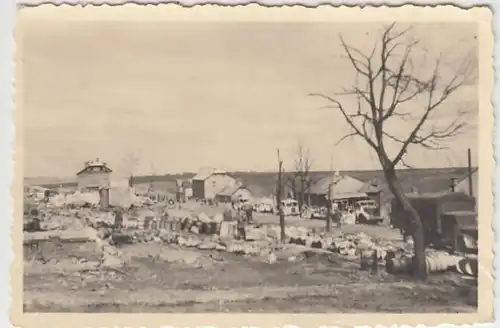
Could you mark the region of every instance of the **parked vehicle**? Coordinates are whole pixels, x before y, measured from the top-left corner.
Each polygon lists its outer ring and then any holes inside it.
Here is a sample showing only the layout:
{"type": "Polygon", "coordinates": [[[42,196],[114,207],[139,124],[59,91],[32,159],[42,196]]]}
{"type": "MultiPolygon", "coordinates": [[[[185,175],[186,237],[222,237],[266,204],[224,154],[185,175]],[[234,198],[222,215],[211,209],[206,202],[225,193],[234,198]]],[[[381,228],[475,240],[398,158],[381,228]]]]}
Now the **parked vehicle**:
{"type": "Polygon", "coordinates": [[[256,212],[263,213],[273,213],[274,205],[273,201],[269,199],[263,199],[254,205],[255,207],[256,212]]]}
{"type": "Polygon", "coordinates": [[[380,216],[380,212],[378,204],[373,200],[362,200],[355,203],[357,208],[355,212],[356,219],[356,223],[363,224],[377,224],[381,223],[384,219],[380,216]]]}
{"type": "Polygon", "coordinates": [[[313,208],[311,211],[310,219],[317,219],[324,220],[328,217],[327,216],[328,211],[326,207],[316,207],[318,208],[313,208]]]}
{"type": "Polygon", "coordinates": [[[298,203],[296,200],[292,199],[286,199],[281,201],[281,206],[286,217],[287,216],[296,216],[300,215],[300,213],[298,203]]]}
{"type": "MultiPolygon", "coordinates": [[[[478,227],[477,222],[476,203],[475,198],[464,193],[460,192],[449,192],[437,194],[427,194],[407,195],[410,202],[419,215],[423,225],[426,244],[438,248],[447,248],[454,251],[465,252],[477,252],[478,227]]],[[[395,227],[401,230],[403,234],[407,235],[411,234],[408,216],[394,199],[391,205],[392,209],[391,214],[391,224],[395,227]]]]}

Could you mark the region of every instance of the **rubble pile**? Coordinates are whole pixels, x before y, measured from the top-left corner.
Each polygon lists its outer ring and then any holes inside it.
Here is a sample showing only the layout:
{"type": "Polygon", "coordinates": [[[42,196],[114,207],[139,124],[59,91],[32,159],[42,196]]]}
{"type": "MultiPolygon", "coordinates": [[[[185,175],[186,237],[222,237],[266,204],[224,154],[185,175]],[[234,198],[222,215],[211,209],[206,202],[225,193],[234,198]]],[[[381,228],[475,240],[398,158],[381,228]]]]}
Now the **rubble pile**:
{"type": "Polygon", "coordinates": [[[49,202],[48,204],[54,207],[73,206],[84,206],[86,205],[95,206],[99,205],[100,197],[98,192],[88,192],[82,193],[78,191],[68,194],[58,194],[53,196],[49,198],[49,202]]]}
{"type": "Polygon", "coordinates": [[[388,251],[401,251],[408,252],[405,248],[389,241],[374,239],[362,232],[354,234],[344,234],[334,237],[323,234],[318,234],[313,232],[309,232],[305,229],[291,229],[286,233],[289,237],[289,243],[293,244],[302,245],[313,248],[328,250],[343,256],[351,258],[355,258],[364,250],[371,250],[376,252],[378,260],[385,260],[388,251]]]}
{"type": "MultiPolygon", "coordinates": [[[[137,205],[123,211],[123,225],[119,228],[114,227],[115,213],[110,210],[101,210],[95,207],[95,203],[90,194],[74,194],[49,198],[48,202],[35,199],[25,211],[25,215],[39,218],[42,232],[37,234],[25,233],[26,260],[33,264],[53,264],[58,268],[109,267],[120,266],[127,262],[118,246],[124,244],[157,243],[205,251],[223,252],[263,258],[270,264],[280,260],[293,261],[300,259],[305,252],[336,254],[351,260],[363,257],[366,253],[375,254],[374,261],[386,261],[388,271],[401,272],[410,266],[413,251],[400,244],[381,239],[373,238],[364,233],[346,233],[336,236],[301,227],[287,226],[285,230],[286,238],[285,245],[280,245],[280,227],[276,225],[246,225],[244,236],[240,235],[236,222],[229,220],[221,213],[210,216],[204,213],[197,213],[192,209],[175,209],[158,202],[151,206],[137,198],[137,205]]],[[[442,255],[428,255],[428,267],[431,272],[445,271],[452,268],[465,274],[477,275],[477,261],[464,261],[457,257],[453,258],[442,255]]]]}
{"type": "Polygon", "coordinates": [[[99,238],[97,231],[90,227],[84,227],[80,229],[44,231],[26,234],[24,238],[24,256],[28,269],[36,267],[43,271],[77,271],[87,269],[94,269],[104,267],[117,267],[123,265],[124,262],[120,251],[110,245],[108,241],[99,238]]]}

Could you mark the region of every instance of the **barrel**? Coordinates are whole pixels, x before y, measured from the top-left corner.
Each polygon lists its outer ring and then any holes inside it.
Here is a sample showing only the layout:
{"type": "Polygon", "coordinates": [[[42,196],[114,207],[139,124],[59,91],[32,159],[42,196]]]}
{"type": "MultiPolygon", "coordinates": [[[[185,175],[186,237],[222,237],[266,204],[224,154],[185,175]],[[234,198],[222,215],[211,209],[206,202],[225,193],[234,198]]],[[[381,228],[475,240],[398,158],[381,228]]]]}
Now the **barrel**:
{"type": "Polygon", "coordinates": [[[218,234],[218,223],[216,222],[210,222],[209,225],[209,234],[214,235],[214,234],[218,234]]]}
{"type": "Polygon", "coordinates": [[[311,247],[314,248],[322,248],[322,242],[320,241],[314,241],[313,243],[312,241],[311,247]]]}
{"type": "Polygon", "coordinates": [[[440,254],[430,254],[425,257],[426,264],[426,268],[428,273],[438,272],[442,272],[448,270],[449,266],[449,261],[447,261],[446,255],[440,254]]]}
{"type": "Polygon", "coordinates": [[[461,260],[460,260],[456,266],[456,268],[457,272],[471,276],[476,277],[478,276],[478,263],[477,259],[469,258],[465,258],[461,260]]]}
{"type": "Polygon", "coordinates": [[[181,229],[182,231],[186,231],[190,229],[191,225],[191,220],[188,218],[186,218],[182,220],[181,225],[181,229]]]}
{"type": "Polygon", "coordinates": [[[168,228],[168,223],[166,217],[161,217],[159,223],[159,229],[166,230],[168,230],[169,226],[168,228]]]}
{"type": "Polygon", "coordinates": [[[171,228],[173,232],[179,232],[183,229],[181,229],[182,223],[182,219],[173,219],[171,223],[171,228]]]}
{"type": "Polygon", "coordinates": [[[374,259],[374,255],[375,251],[373,250],[362,250],[360,253],[360,269],[363,270],[370,270],[368,269],[375,267],[374,260],[376,264],[376,260],[374,259]]]}
{"type": "Polygon", "coordinates": [[[386,259],[386,269],[388,273],[395,274],[409,273],[411,268],[411,263],[412,263],[411,259],[404,255],[403,256],[390,258],[386,259]]]}
{"type": "Polygon", "coordinates": [[[153,219],[151,222],[151,229],[153,230],[157,230],[158,228],[158,224],[157,220],[153,219]]]}
{"type": "Polygon", "coordinates": [[[202,222],[198,222],[194,225],[198,227],[198,233],[201,234],[205,234],[206,230],[206,223],[202,222]]]}
{"type": "Polygon", "coordinates": [[[394,259],[396,259],[396,253],[393,251],[388,251],[386,255],[385,260],[386,271],[391,274],[395,272],[395,268],[394,267],[395,263],[394,259]]]}
{"type": "Polygon", "coordinates": [[[148,217],[146,217],[144,221],[144,225],[143,226],[144,230],[148,230],[150,227],[151,223],[151,219],[148,217]]]}
{"type": "Polygon", "coordinates": [[[165,224],[166,226],[166,230],[170,231],[174,231],[175,227],[175,223],[174,219],[169,218],[171,219],[166,220],[165,224]]]}

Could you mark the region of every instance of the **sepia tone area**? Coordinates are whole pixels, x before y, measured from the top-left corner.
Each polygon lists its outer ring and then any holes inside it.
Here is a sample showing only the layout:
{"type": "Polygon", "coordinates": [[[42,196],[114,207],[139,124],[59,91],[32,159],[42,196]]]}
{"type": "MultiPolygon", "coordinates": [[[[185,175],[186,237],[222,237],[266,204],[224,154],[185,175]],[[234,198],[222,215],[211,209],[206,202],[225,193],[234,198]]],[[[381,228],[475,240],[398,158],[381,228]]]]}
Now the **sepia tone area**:
{"type": "Polygon", "coordinates": [[[196,312],[261,313],[474,313],[478,311],[478,278],[486,268],[477,263],[481,241],[479,218],[483,184],[479,176],[481,163],[480,134],[480,31],[476,22],[351,21],[144,21],[41,19],[24,19],[18,38],[22,66],[23,216],[23,312],[122,313],[191,313],[196,312]]]}

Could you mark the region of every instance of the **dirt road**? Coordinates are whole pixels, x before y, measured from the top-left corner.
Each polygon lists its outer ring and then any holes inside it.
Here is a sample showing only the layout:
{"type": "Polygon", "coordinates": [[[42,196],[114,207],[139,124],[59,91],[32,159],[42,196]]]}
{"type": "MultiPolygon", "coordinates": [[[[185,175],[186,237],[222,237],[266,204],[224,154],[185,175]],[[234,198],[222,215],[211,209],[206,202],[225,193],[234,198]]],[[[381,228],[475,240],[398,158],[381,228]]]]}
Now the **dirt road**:
{"type": "MultiPolygon", "coordinates": [[[[24,306],[26,311],[87,312],[264,312],[282,311],[303,312],[364,312],[368,311],[389,312],[466,312],[475,311],[475,306],[468,304],[467,293],[470,288],[458,275],[446,274],[432,276],[425,284],[388,275],[383,270],[374,275],[358,270],[358,264],[335,256],[318,256],[295,262],[264,263],[261,259],[218,252],[219,258],[214,261],[212,252],[201,252],[195,261],[182,261],[178,256],[173,259],[163,256],[148,256],[148,252],[153,254],[159,245],[151,244],[129,246],[124,252],[133,254],[130,264],[121,271],[75,273],[66,275],[56,274],[25,274],[24,306]]],[[[194,252],[187,256],[196,256],[194,252]]]]}

